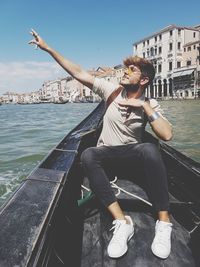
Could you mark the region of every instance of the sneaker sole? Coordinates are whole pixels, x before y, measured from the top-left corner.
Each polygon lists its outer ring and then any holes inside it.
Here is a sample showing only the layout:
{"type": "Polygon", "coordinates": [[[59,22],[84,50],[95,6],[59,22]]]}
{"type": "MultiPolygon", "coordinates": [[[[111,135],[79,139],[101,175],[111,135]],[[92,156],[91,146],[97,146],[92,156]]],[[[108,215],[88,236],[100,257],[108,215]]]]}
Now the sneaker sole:
{"type": "Polygon", "coordinates": [[[169,257],[170,254],[169,252],[169,255],[166,256],[162,256],[156,253],[155,252],[153,248],[151,246],[152,253],[157,257],[161,259],[165,259],[169,257]]]}
{"type": "MultiPolygon", "coordinates": [[[[112,255],[108,254],[109,257],[114,258],[119,258],[123,256],[127,251],[128,250],[128,246],[126,246],[126,248],[121,254],[116,256],[117,255],[112,255]]],[[[132,235],[131,233],[131,235],[128,239],[127,244],[133,236],[134,235],[134,231],[132,235]]]]}

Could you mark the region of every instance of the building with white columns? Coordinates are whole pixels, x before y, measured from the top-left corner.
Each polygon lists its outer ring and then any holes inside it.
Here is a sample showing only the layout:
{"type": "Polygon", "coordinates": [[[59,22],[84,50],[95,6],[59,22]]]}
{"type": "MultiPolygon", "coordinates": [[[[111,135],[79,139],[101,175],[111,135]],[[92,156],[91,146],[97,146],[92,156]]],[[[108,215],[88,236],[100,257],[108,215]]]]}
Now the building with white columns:
{"type": "MultiPolygon", "coordinates": [[[[156,72],[155,78],[153,82],[149,87],[146,93],[147,96],[150,97],[166,99],[175,97],[179,97],[178,90],[184,90],[187,88],[181,88],[179,83],[179,89],[177,89],[177,83],[173,81],[176,81],[176,77],[182,77],[178,79],[181,79],[186,76],[186,80],[192,80],[192,74],[194,77],[194,70],[196,71],[197,67],[196,60],[191,60],[191,64],[187,63],[189,61],[186,56],[187,51],[186,47],[188,43],[192,43],[197,44],[200,40],[200,32],[199,27],[182,27],[174,25],[169,25],[163,29],[143,39],[138,41],[133,44],[133,54],[141,57],[146,58],[152,62],[155,68],[156,72]]],[[[188,83],[190,90],[194,90],[194,82],[192,83],[188,83]]],[[[193,98],[196,93],[193,92],[193,98]]]]}

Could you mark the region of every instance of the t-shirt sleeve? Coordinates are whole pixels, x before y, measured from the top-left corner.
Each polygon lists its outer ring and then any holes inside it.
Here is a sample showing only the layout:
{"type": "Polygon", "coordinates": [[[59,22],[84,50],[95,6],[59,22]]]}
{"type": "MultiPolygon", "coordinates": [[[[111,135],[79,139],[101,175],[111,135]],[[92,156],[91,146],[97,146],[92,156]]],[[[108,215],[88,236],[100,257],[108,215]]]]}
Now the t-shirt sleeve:
{"type": "Polygon", "coordinates": [[[110,82],[103,79],[95,78],[92,91],[96,94],[98,94],[103,100],[107,101],[107,100],[109,96],[118,86],[113,83],[110,82]]]}

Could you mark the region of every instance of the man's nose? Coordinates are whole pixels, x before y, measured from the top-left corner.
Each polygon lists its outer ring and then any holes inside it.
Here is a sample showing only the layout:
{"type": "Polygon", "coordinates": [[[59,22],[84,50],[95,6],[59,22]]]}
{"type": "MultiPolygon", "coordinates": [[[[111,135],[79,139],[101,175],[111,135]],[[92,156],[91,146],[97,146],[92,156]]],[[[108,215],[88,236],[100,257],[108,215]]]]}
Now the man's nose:
{"type": "Polygon", "coordinates": [[[128,68],[125,68],[124,71],[125,74],[128,74],[128,68]]]}

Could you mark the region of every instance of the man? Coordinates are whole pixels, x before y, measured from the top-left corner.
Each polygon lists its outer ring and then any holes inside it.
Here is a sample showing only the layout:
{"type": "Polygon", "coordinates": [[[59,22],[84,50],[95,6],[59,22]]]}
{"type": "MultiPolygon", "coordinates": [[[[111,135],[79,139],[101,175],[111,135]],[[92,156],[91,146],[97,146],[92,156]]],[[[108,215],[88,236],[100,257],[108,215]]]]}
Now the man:
{"type": "Polygon", "coordinates": [[[103,128],[98,141],[97,147],[88,148],[82,154],[81,158],[84,169],[89,179],[92,190],[114,218],[113,225],[113,236],[108,246],[107,252],[110,257],[117,258],[125,254],[128,248],[127,244],[134,233],[134,228],[132,220],[129,216],[124,215],[112,190],[106,170],[105,165],[110,163],[113,159],[117,162],[132,162],[130,168],[134,171],[134,162],[139,162],[143,171],[147,194],[152,202],[154,208],[158,214],[158,218],[155,229],[155,236],[151,248],[153,253],[157,256],[164,259],[169,256],[171,248],[171,235],[172,227],[169,216],[169,199],[168,195],[166,171],[160,154],[156,146],[150,143],[142,143],[142,136],[145,118],[147,118],[155,134],[161,139],[166,141],[171,139],[172,135],[172,131],[170,123],[162,116],[160,107],[155,99],[146,100],[144,95],[145,89],[154,79],[155,72],[151,63],[145,59],[137,57],[130,57],[124,60],[125,69],[124,74],[119,86],[117,86],[109,82],[94,77],[84,70],[78,65],[65,58],[46,44],[44,40],[33,30],[31,32],[34,38],[28,44],[34,44],[50,54],[70,75],[102,97],[109,105],[104,116],[103,123],[103,128]]]}

